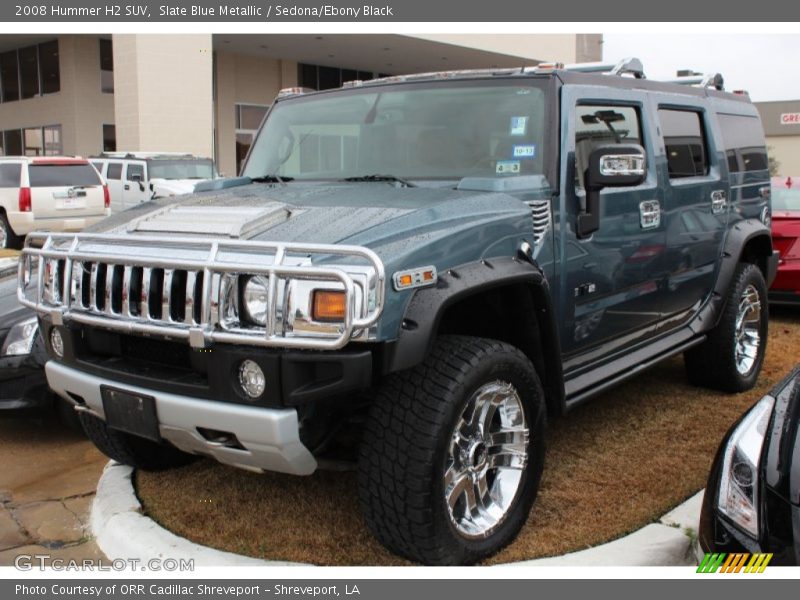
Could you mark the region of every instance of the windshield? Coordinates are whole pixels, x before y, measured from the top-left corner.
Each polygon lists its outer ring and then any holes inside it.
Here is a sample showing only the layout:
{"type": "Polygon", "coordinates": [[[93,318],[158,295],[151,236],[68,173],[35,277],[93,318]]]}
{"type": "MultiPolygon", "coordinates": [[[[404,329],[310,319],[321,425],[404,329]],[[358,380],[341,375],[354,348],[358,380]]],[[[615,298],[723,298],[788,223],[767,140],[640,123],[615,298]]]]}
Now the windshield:
{"type": "Polygon", "coordinates": [[[149,175],[150,179],[211,179],[215,177],[215,172],[213,161],[209,159],[148,159],[149,175]]]}
{"type": "Polygon", "coordinates": [[[372,89],[366,88],[278,102],[271,111],[251,151],[242,175],[254,178],[270,176],[300,180],[367,178],[371,176],[390,176],[405,180],[436,179],[456,180],[466,177],[508,177],[543,174],[543,141],[545,118],[544,82],[540,80],[513,81],[505,80],[396,85],[372,89]]]}
{"type": "Polygon", "coordinates": [[[797,189],[772,187],[772,205],[773,211],[800,211],[800,188],[797,189]]]}

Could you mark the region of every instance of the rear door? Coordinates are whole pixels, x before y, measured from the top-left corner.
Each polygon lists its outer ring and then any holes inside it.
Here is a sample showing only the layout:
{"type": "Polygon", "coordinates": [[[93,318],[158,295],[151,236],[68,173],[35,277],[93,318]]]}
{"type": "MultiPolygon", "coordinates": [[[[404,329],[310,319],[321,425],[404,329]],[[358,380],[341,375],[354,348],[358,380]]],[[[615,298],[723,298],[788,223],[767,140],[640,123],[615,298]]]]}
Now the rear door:
{"type": "Polygon", "coordinates": [[[660,174],[662,187],[665,191],[664,202],[664,217],[667,247],[664,257],[668,274],[662,297],[664,318],[660,328],[665,330],[679,326],[691,319],[713,290],[729,213],[728,186],[724,178],[724,152],[718,145],[719,134],[714,135],[716,126],[714,116],[700,98],[668,96],[658,97],[654,100],[667,166],[660,174]]]}
{"type": "Polygon", "coordinates": [[[122,192],[123,202],[123,207],[127,208],[148,200],[148,190],[145,182],[147,181],[144,163],[136,162],[127,162],[124,172],[123,188],[122,192]]]}
{"type": "Polygon", "coordinates": [[[28,166],[28,175],[31,191],[31,207],[36,219],[50,219],[97,216],[104,215],[104,196],[102,179],[93,166],[84,160],[66,159],[54,159],[52,160],[34,160],[28,166]]]}
{"type": "Polygon", "coordinates": [[[566,371],[577,375],[578,371],[652,336],[660,313],[659,278],[662,274],[661,259],[665,242],[665,231],[659,218],[661,195],[657,180],[652,120],[646,95],[640,91],[584,86],[565,86],[562,91],[562,162],[563,200],[560,252],[561,258],[560,290],[562,318],[561,339],[566,371]],[[644,147],[647,157],[647,178],[640,186],[607,188],[600,193],[600,229],[586,239],[575,234],[575,222],[586,201],[583,177],[590,153],[598,146],[638,144],[644,147]]]}

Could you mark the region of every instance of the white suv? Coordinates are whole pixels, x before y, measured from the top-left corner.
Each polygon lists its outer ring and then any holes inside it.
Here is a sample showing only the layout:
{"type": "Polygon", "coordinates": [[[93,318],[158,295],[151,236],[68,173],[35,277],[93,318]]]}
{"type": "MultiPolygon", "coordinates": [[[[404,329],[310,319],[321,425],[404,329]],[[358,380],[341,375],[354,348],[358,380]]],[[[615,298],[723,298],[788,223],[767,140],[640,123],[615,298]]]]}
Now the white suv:
{"type": "Polygon", "coordinates": [[[113,152],[90,158],[93,165],[105,178],[108,183],[113,205],[115,211],[123,210],[154,198],[169,197],[193,192],[196,184],[200,181],[218,177],[214,163],[212,159],[185,153],[151,152],[113,152]]]}
{"type": "Polygon", "coordinates": [[[37,157],[9,156],[0,158],[0,248],[19,247],[25,235],[33,230],[78,231],[101,220],[110,214],[110,195],[104,180],[86,159],[65,157],[37,157]]]}

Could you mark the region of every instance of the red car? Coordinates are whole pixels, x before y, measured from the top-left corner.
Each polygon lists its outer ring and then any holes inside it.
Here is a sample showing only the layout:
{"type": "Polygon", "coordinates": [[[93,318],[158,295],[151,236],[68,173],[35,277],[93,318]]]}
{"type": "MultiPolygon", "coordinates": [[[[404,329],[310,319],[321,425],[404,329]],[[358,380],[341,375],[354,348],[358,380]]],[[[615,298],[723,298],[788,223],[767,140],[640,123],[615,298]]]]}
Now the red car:
{"type": "Polygon", "coordinates": [[[770,302],[777,304],[800,304],[800,177],[781,177],[772,179],[772,209],[773,213],[772,228],[773,242],[780,255],[777,275],[769,291],[770,302]]]}

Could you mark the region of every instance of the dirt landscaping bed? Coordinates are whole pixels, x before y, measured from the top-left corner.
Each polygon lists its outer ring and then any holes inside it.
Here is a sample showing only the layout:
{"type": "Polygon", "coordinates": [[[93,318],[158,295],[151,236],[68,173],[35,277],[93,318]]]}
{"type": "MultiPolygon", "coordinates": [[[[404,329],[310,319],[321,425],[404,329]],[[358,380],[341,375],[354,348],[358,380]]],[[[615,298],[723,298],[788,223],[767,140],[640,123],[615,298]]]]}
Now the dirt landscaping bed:
{"type": "MultiPolygon", "coordinates": [[[[650,523],[703,487],[713,455],[723,435],[733,421],[783,377],[800,359],[800,310],[773,310],[767,359],[756,389],[743,394],[725,395],[691,387],[685,377],[681,358],[675,358],[588,403],[550,425],[546,464],[539,497],[529,520],[516,541],[489,562],[500,563],[553,555],[584,549],[619,537],[650,523]]],[[[188,467],[170,472],[136,474],[137,489],[146,513],[168,529],[197,543],[254,557],[329,565],[380,565],[407,564],[382,548],[369,534],[359,514],[354,473],[319,472],[307,478],[271,474],[258,475],[203,460],[188,467]]]]}

